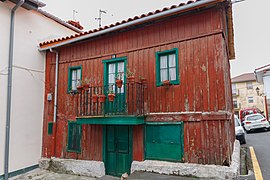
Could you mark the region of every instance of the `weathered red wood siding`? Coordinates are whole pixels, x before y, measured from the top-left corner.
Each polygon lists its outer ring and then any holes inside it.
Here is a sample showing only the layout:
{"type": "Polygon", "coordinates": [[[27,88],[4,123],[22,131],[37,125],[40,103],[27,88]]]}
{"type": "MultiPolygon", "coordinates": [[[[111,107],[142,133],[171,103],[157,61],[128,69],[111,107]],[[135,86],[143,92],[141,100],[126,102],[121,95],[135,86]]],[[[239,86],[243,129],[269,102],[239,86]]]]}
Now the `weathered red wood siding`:
{"type": "MultiPolygon", "coordinates": [[[[66,153],[67,131],[67,120],[75,120],[75,98],[67,94],[68,67],[82,65],[82,74],[83,78],[95,77],[95,82],[91,85],[103,85],[103,68],[102,60],[109,59],[114,53],[118,57],[127,56],[127,67],[135,73],[137,79],[141,76],[147,77],[148,87],[145,99],[145,108],[148,113],[170,112],[193,112],[194,116],[184,119],[185,136],[185,152],[184,161],[208,164],[222,164],[226,159],[230,159],[234,137],[234,130],[230,115],[232,108],[229,65],[225,28],[226,23],[225,10],[221,7],[200,12],[195,14],[176,17],[135,29],[118,33],[109,34],[90,40],[74,44],[60,48],[59,82],[57,123],[56,156],[63,158],[70,158],[102,160],[102,127],[97,125],[83,125],[82,154],[66,153]],[[171,86],[167,89],[163,87],[156,87],[155,52],[167,50],[178,47],[179,53],[179,68],[180,84],[171,86]],[[205,119],[195,116],[194,112],[220,112],[228,114],[225,118],[221,116],[205,119]]],[[[53,102],[45,101],[43,141],[43,156],[50,157],[52,152],[52,137],[47,135],[47,123],[53,119],[53,102]]],[[[135,125],[133,135],[133,160],[144,160],[143,133],[143,128],[135,125]]],[[[47,93],[54,91],[55,56],[47,51],[46,67],[45,98],[47,93]]],[[[149,121],[158,120],[150,116],[145,120],[149,121]]],[[[168,122],[171,119],[163,119],[168,122]]]]}

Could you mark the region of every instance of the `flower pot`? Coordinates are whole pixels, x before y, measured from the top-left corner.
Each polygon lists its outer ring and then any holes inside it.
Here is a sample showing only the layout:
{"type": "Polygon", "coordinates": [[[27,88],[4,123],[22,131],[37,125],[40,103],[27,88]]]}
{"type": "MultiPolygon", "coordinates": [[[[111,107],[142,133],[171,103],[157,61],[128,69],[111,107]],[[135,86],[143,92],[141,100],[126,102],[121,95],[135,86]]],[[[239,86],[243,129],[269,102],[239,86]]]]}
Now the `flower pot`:
{"type": "Polygon", "coordinates": [[[80,92],[82,91],[83,87],[84,86],[77,86],[77,91],[80,92]]]}
{"type": "Polygon", "coordinates": [[[85,90],[89,89],[89,84],[83,84],[83,89],[85,90]]]}
{"type": "Polygon", "coordinates": [[[99,102],[104,103],[106,99],[106,96],[103,94],[102,94],[98,96],[99,100],[99,102]]]}
{"type": "Polygon", "coordinates": [[[113,102],[115,97],[115,94],[108,94],[108,98],[109,102],[113,102]]]}
{"type": "Polygon", "coordinates": [[[133,84],[135,81],[135,77],[134,76],[131,76],[127,77],[128,82],[131,84],[133,84]]]}
{"type": "Polygon", "coordinates": [[[145,78],[140,78],[140,82],[144,85],[148,84],[147,83],[147,79],[145,78]]]}
{"type": "Polygon", "coordinates": [[[164,82],[163,80],[163,84],[167,89],[170,85],[170,81],[169,80],[165,80],[164,82]]]}
{"type": "Polygon", "coordinates": [[[98,99],[98,95],[97,94],[93,94],[92,97],[92,101],[93,103],[97,103],[98,99]]]}
{"type": "Polygon", "coordinates": [[[117,79],[116,82],[116,86],[119,88],[121,88],[123,84],[123,80],[119,79],[117,79]]]}

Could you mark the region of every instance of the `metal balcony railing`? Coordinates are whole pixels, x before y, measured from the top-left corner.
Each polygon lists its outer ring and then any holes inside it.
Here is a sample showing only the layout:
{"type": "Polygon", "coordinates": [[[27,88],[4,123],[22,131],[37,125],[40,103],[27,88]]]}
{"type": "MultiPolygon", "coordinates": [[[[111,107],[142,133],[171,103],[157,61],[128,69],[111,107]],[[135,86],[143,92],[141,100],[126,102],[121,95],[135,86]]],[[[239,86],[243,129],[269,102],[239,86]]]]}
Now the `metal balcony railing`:
{"type": "Polygon", "coordinates": [[[133,115],[137,116],[144,115],[144,92],[146,87],[144,84],[137,82],[127,83],[123,84],[121,88],[117,87],[115,84],[104,86],[98,86],[100,87],[94,86],[88,87],[78,91],[77,95],[77,116],[90,116],[123,115],[133,115]]]}

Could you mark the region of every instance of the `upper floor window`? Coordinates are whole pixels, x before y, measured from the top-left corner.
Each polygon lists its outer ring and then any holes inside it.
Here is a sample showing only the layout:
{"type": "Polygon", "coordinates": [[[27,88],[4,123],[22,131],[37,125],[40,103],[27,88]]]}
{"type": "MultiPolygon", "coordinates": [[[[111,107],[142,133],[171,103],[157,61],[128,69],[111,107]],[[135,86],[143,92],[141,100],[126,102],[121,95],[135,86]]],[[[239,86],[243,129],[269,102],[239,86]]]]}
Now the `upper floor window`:
{"type": "Polygon", "coordinates": [[[232,94],[237,94],[237,91],[236,84],[232,84],[232,94]]]}
{"type": "Polygon", "coordinates": [[[69,67],[68,74],[68,90],[77,90],[77,86],[80,85],[82,77],[82,73],[81,68],[82,70],[81,66],[76,66],[72,67],[69,67]]]}
{"type": "Polygon", "coordinates": [[[178,59],[178,49],[174,48],[176,49],[173,49],[161,52],[156,52],[156,84],[157,86],[161,86],[165,80],[169,80],[171,84],[179,84],[179,80],[178,59]]]}
{"type": "Polygon", "coordinates": [[[248,97],[248,103],[254,103],[253,97],[248,97]]]}
{"type": "Polygon", "coordinates": [[[253,89],[253,85],[252,82],[247,82],[246,85],[247,89],[253,89]]]}

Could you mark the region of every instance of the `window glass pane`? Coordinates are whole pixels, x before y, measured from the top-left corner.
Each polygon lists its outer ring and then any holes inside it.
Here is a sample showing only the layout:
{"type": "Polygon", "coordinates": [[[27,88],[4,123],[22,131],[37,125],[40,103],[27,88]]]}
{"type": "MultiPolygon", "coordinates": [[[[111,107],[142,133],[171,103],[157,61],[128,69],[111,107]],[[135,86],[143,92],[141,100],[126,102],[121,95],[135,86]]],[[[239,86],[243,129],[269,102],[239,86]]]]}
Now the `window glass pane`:
{"type": "Polygon", "coordinates": [[[114,83],[115,83],[115,74],[109,74],[109,84],[114,83]]]}
{"type": "Polygon", "coordinates": [[[81,69],[77,69],[77,79],[81,79],[81,69]]]}
{"type": "Polygon", "coordinates": [[[176,68],[170,68],[169,70],[170,80],[176,80],[176,68]]]}
{"type": "Polygon", "coordinates": [[[167,56],[160,56],[160,68],[167,68],[167,56]]]}
{"type": "Polygon", "coordinates": [[[115,73],[115,64],[109,64],[109,75],[111,73],[115,73]]]}
{"type": "Polygon", "coordinates": [[[175,54],[170,54],[169,57],[169,67],[175,67],[176,66],[175,59],[175,54]]]}
{"type": "Polygon", "coordinates": [[[124,62],[120,62],[119,64],[118,62],[118,72],[124,72],[124,62]]]}
{"type": "Polygon", "coordinates": [[[72,85],[71,89],[74,90],[78,89],[76,87],[76,81],[72,81],[72,85]]]}
{"type": "Polygon", "coordinates": [[[76,80],[76,76],[78,76],[76,74],[76,70],[72,70],[72,80],[76,80]]]}
{"type": "Polygon", "coordinates": [[[167,69],[161,69],[161,73],[160,71],[161,78],[160,76],[161,79],[161,82],[165,80],[168,80],[167,73],[167,69]]]}

